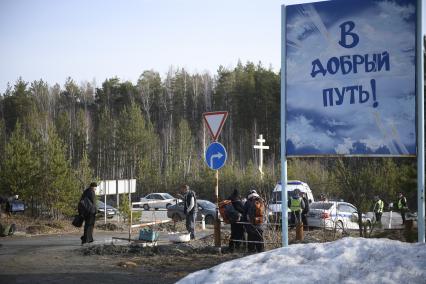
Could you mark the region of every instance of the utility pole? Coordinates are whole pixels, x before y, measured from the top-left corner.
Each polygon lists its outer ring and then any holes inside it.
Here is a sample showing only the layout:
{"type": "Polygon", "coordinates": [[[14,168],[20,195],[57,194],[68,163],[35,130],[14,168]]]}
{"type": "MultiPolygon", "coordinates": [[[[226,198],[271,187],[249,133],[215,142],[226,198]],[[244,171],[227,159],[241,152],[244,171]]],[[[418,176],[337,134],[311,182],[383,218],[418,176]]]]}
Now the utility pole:
{"type": "Polygon", "coordinates": [[[267,140],[263,139],[263,135],[261,133],[259,136],[259,139],[257,139],[257,142],[259,142],[259,145],[256,145],[252,146],[256,149],[259,149],[259,166],[258,168],[261,174],[261,178],[263,181],[263,174],[264,176],[263,169],[263,150],[269,149],[269,146],[263,145],[266,141],[267,140]]]}

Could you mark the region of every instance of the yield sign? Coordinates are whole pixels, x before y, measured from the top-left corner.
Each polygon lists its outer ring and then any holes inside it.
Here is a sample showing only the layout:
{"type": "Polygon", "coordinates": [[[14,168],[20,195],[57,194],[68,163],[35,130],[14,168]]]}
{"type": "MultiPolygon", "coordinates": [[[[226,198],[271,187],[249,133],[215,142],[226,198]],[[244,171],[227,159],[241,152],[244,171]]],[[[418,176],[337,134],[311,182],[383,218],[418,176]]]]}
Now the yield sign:
{"type": "Polygon", "coordinates": [[[203,118],[206,123],[210,133],[212,136],[214,141],[216,141],[221,132],[224,123],[228,115],[228,111],[219,111],[217,112],[209,112],[203,113],[203,118]]]}

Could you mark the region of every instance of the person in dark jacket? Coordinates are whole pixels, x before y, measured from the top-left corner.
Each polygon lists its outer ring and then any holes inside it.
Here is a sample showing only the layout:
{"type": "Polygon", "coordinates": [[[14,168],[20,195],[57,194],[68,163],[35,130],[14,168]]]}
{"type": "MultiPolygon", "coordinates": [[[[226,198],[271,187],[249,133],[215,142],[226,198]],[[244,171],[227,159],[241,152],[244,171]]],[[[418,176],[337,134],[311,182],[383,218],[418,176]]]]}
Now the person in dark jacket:
{"type": "Polygon", "coordinates": [[[406,217],[405,215],[408,210],[407,201],[406,197],[404,196],[402,192],[400,192],[398,196],[397,208],[399,211],[401,215],[402,221],[402,225],[404,225],[406,221],[406,217]]]}
{"type": "Polygon", "coordinates": [[[264,252],[264,239],[263,235],[264,227],[263,222],[259,224],[254,224],[251,219],[254,217],[250,215],[255,211],[256,201],[264,203],[263,199],[259,196],[256,190],[251,190],[248,195],[246,203],[244,205],[244,218],[247,223],[251,223],[246,225],[247,239],[247,247],[249,252],[264,252]]]}
{"type": "MultiPolygon", "coordinates": [[[[244,225],[240,223],[241,221],[241,220],[237,222],[231,222],[231,235],[229,243],[229,248],[231,252],[235,249],[239,249],[244,238],[244,225]]],[[[242,217],[244,214],[244,205],[242,201],[241,200],[239,193],[237,189],[235,189],[232,194],[228,197],[228,200],[231,200],[233,206],[237,212],[241,214],[242,217]]]]}
{"type": "Polygon", "coordinates": [[[97,208],[96,207],[96,195],[95,191],[97,186],[97,182],[92,182],[89,187],[84,191],[80,200],[84,200],[85,206],[83,212],[78,213],[84,217],[84,233],[81,239],[81,244],[89,243],[93,242],[93,233],[96,217],[97,208]]]}
{"type": "Polygon", "coordinates": [[[309,201],[307,195],[307,193],[303,193],[302,198],[304,203],[304,207],[302,211],[302,220],[304,227],[308,228],[307,215],[309,211],[309,201]]]}
{"type": "Polygon", "coordinates": [[[13,207],[13,201],[14,203],[17,199],[18,201],[19,196],[18,195],[14,195],[7,198],[6,203],[6,211],[10,217],[11,213],[12,215],[13,207]]]}
{"type": "Polygon", "coordinates": [[[197,205],[195,192],[190,190],[188,185],[182,185],[181,188],[181,192],[184,198],[184,213],[186,216],[186,228],[190,234],[190,239],[195,239],[195,222],[197,214],[198,207],[197,205]]]}

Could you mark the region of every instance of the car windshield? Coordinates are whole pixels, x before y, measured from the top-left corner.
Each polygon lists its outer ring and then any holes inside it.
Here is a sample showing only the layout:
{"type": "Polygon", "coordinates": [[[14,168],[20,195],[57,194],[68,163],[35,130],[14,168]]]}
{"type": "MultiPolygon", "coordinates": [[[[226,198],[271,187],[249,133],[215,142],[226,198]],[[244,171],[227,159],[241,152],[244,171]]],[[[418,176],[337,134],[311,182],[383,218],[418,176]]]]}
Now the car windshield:
{"type": "Polygon", "coordinates": [[[215,204],[212,203],[212,202],[205,200],[198,200],[198,202],[197,202],[199,206],[201,206],[203,208],[215,208],[215,204]]]}
{"type": "Polygon", "coordinates": [[[173,199],[175,198],[171,195],[167,193],[164,193],[163,196],[167,199],[173,199]]]}
{"type": "MultiPolygon", "coordinates": [[[[281,203],[281,191],[276,191],[272,193],[272,198],[271,203],[281,203]]],[[[294,191],[288,191],[288,198],[293,198],[295,195],[294,191]]]]}
{"type": "Polygon", "coordinates": [[[333,203],[327,202],[315,202],[309,205],[310,209],[315,209],[328,210],[332,207],[333,203]]]}
{"type": "MultiPolygon", "coordinates": [[[[105,207],[105,203],[101,201],[97,200],[97,207],[99,208],[103,208],[105,207]]],[[[112,206],[107,204],[106,205],[107,208],[112,208],[112,206]]]]}

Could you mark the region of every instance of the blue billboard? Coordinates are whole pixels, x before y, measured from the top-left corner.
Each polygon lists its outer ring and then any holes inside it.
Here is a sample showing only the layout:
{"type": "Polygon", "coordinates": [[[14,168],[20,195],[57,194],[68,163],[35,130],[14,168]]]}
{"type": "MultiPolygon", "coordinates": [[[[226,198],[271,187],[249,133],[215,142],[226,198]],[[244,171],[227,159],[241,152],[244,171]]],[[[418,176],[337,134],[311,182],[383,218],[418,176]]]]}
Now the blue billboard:
{"type": "Polygon", "coordinates": [[[286,68],[286,156],[352,155],[379,156],[412,156],[416,155],[416,28],[416,0],[344,0],[286,6],[285,38],[286,50],[285,60],[286,68]]]}

